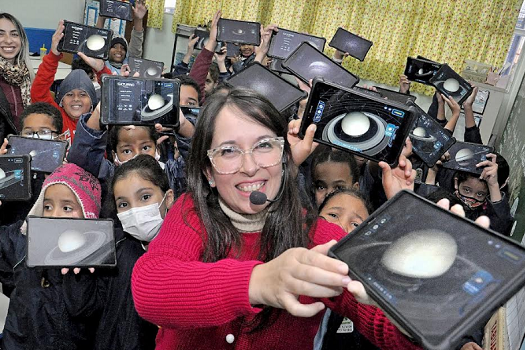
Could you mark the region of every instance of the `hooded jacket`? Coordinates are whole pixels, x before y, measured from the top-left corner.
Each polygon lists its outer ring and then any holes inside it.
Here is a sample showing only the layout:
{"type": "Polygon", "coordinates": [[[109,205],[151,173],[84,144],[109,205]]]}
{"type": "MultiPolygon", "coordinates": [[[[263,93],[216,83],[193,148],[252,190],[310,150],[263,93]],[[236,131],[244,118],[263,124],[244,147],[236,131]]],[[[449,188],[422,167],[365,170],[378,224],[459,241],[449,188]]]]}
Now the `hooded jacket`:
{"type": "Polygon", "coordinates": [[[67,76],[61,84],[56,102],[50,90],[54,81],[59,62],[63,54],[56,55],[51,52],[44,57],[43,61],[40,65],[31,89],[31,96],[32,102],[46,102],[56,107],[61,111],[63,122],[63,128],[62,132],[65,133],[65,137],[71,144],[73,139],[77,121],[71,118],[62,107],[61,101],[65,94],[75,89],[81,89],[87,92],[91,99],[92,105],[95,106],[98,102],[93,84],[85,72],[81,70],[74,70],[67,76]]]}

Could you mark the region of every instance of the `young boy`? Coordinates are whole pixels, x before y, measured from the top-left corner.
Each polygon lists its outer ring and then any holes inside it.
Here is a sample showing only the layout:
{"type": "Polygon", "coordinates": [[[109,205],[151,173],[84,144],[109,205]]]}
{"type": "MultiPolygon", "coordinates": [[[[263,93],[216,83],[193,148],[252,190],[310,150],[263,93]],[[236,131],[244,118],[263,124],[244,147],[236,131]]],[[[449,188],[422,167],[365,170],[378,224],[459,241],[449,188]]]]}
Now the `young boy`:
{"type": "MultiPolygon", "coordinates": [[[[20,123],[19,130],[21,130],[20,135],[24,137],[46,139],[59,139],[63,125],[61,112],[57,108],[50,104],[43,102],[39,102],[28,106],[20,116],[20,123]]],[[[25,218],[33,205],[42,187],[43,182],[45,178],[45,174],[32,172],[31,185],[33,196],[29,201],[23,202],[3,202],[0,212],[0,225],[9,225],[25,218]]],[[[0,154],[6,154],[8,145],[5,139],[3,144],[0,148],[0,154]]]]}
{"type": "Polygon", "coordinates": [[[58,50],[58,44],[63,35],[64,28],[63,21],[60,21],[57,29],[52,38],[52,42],[50,51],[44,58],[39,68],[31,89],[31,96],[32,102],[46,102],[56,107],[61,111],[63,123],[62,133],[64,133],[64,138],[71,143],[73,139],[77,122],[80,116],[91,111],[97,103],[96,93],[93,84],[86,73],[81,69],[74,70],[66,77],[60,85],[60,89],[55,101],[50,91],[51,86],[54,81],[57,68],[62,55],[58,50]]]}
{"type": "MultiPolygon", "coordinates": [[[[85,279],[90,277],[89,272],[83,271],[77,275],[70,273],[64,276],[58,268],[28,268],[25,263],[27,239],[24,234],[25,227],[23,220],[9,226],[0,228],[0,272],[12,272],[12,281],[15,287],[10,297],[10,303],[2,340],[2,349],[91,349],[96,340],[94,336],[98,321],[95,316],[79,318],[70,312],[77,307],[74,300],[66,296],[73,291],[76,296],[94,292],[85,288],[85,279]]],[[[53,172],[45,181],[39,196],[29,214],[44,217],[98,218],[101,202],[101,189],[98,180],[75,164],[64,164],[53,172]]],[[[4,277],[0,281],[4,283],[4,277]]]]}

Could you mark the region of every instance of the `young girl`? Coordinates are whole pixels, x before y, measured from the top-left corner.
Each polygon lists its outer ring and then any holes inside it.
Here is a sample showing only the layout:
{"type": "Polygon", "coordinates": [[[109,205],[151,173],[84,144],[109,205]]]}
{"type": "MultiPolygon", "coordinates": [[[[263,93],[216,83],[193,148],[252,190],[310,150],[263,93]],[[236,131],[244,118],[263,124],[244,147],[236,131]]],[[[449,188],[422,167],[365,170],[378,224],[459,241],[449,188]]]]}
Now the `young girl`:
{"type": "MultiPolygon", "coordinates": [[[[64,276],[58,268],[28,268],[25,263],[27,238],[21,232],[23,220],[12,225],[0,228],[0,269],[13,272],[13,282],[15,287],[10,297],[10,303],[2,340],[2,349],[29,349],[33,348],[66,349],[92,349],[96,340],[94,336],[97,322],[96,316],[77,318],[73,310],[77,307],[76,300],[68,297],[68,295],[84,295],[86,291],[83,281],[90,276],[88,272],[77,275],[71,273],[64,276]]],[[[100,210],[101,190],[99,182],[90,174],[73,164],[65,164],[55,170],[45,181],[39,196],[29,215],[45,217],[97,218],[100,210]]]]}
{"type": "MultiPolygon", "coordinates": [[[[110,127],[109,131],[102,129],[100,122],[100,103],[92,114],[86,114],[80,118],[76,133],[76,137],[67,155],[67,160],[80,166],[96,176],[103,183],[112,176],[116,167],[121,165],[141,154],[149,155],[158,161],[160,157],[159,149],[157,144],[158,134],[153,126],[135,126],[131,125],[125,126],[119,125],[110,127]],[[109,160],[105,158],[107,152],[109,160]]],[[[161,164],[168,177],[172,189],[177,198],[185,189],[186,183],[183,175],[184,161],[183,156],[169,161],[165,164],[161,164]]],[[[189,123],[182,115],[181,124],[189,123]]]]}
{"type": "Polygon", "coordinates": [[[338,150],[335,150],[328,146],[319,145],[312,155],[311,172],[311,176],[313,185],[312,190],[317,208],[322,204],[328,194],[337,189],[344,188],[348,188],[359,189],[359,170],[356,161],[352,154],[338,150]]]}
{"type": "Polygon", "coordinates": [[[480,176],[458,171],[454,176],[454,193],[463,203],[465,207],[466,217],[472,220],[474,220],[483,214],[490,219],[490,228],[505,235],[510,235],[513,219],[510,213],[510,208],[505,193],[500,190],[506,185],[506,180],[499,180],[499,167],[496,154],[487,154],[487,160],[482,162],[476,166],[485,168],[480,176]]]}
{"type": "MultiPolygon", "coordinates": [[[[366,219],[371,211],[371,208],[365,197],[355,189],[339,188],[327,195],[323,202],[319,207],[319,217],[329,222],[336,224],[345,230],[345,232],[350,233],[360,224],[366,219]]],[[[314,350],[335,350],[339,349],[372,350],[378,349],[355,329],[351,320],[332,312],[331,310],[327,310],[314,341],[314,350]]]]}

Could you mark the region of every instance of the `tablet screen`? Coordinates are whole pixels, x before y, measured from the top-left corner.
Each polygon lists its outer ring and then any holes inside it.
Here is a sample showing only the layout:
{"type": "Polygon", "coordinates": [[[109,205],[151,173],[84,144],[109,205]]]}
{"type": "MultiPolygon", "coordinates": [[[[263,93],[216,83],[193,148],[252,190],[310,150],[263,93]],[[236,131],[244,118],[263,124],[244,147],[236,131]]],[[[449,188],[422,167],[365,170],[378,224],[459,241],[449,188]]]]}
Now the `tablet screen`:
{"type": "Polygon", "coordinates": [[[441,68],[441,64],[430,61],[420,59],[416,59],[411,57],[407,57],[407,62],[404,73],[410,81],[413,81],[425,84],[430,84],[429,81],[437,72],[441,68]]]}
{"type": "Polygon", "coordinates": [[[307,94],[284,79],[273,73],[258,63],[254,63],[239,73],[231,77],[228,81],[231,85],[238,87],[243,87],[251,89],[266,97],[276,108],[278,110],[282,112],[300,100],[307,97],[307,94]]]}
{"type": "Polygon", "coordinates": [[[29,161],[30,163],[29,156],[7,156],[0,156],[0,200],[4,201],[15,200],[29,200],[31,197],[31,187],[30,178],[31,180],[29,161]]]}
{"type": "Polygon", "coordinates": [[[82,52],[88,56],[105,60],[108,59],[109,51],[112,38],[112,32],[109,30],[101,29],[80,24],[64,21],[64,35],[58,45],[58,51],[74,53],[82,52]]]}
{"type": "Polygon", "coordinates": [[[308,42],[318,49],[320,51],[324,50],[326,39],[324,38],[296,32],[280,28],[272,37],[269,49],[267,56],[273,57],[281,59],[285,59],[300,45],[304,42],[308,42]]]}
{"type": "Polygon", "coordinates": [[[9,153],[15,155],[22,155],[26,154],[31,156],[31,170],[40,172],[51,173],[58,167],[63,164],[68,144],[68,141],[60,141],[39,139],[16,136],[9,136],[9,144],[10,146],[9,153]]]}
{"type": "Polygon", "coordinates": [[[348,264],[352,276],[357,277],[365,286],[370,295],[389,314],[428,349],[454,349],[461,338],[486,322],[493,312],[517,291],[525,282],[525,248],[494,232],[490,231],[439,207],[410,192],[402,191],[379,209],[348,236],[331,249],[331,253],[348,264]]]}
{"type": "Polygon", "coordinates": [[[477,164],[483,161],[487,160],[486,155],[493,152],[493,147],[479,144],[460,142],[456,142],[448,151],[450,155],[450,160],[442,164],[443,167],[456,170],[467,172],[474,174],[481,174],[483,170],[483,167],[476,167],[477,164]]]}
{"type": "Polygon", "coordinates": [[[469,97],[473,90],[470,84],[458,74],[447,65],[445,63],[434,76],[430,79],[430,83],[432,83],[439,91],[445,95],[454,99],[460,105],[469,97]]]}
{"type": "Polygon", "coordinates": [[[359,79],[340,65],[334,62],[321,52],[316,49],[308,43],[304,42],[283,62],[283,66],[304,81],[307,82],[317,77],[323,78],[324,80],[332,82],[345,87],[351,88],[358,83],[359,79]]]}
{"type": "Polygon", "coordinates": [[[122,76],[103,76],[101,108],[101,121],[106,124],[117,124],[152,125],[159,123],[165,126],[177,126],[179,121],[179,94],[180,84],[178,80],[161,79],[157,80],[153,79],[121,77],[122,76]]]}
{"type": "Polygon", "coordinates": [[[113,221],[109,219],[85,219],[29,217],[27,219],[27,235],[28,239],[27,252],[27,265],[31,267],[38,266],[69,267],[83,267],[112,266],[116,265],[115,243],[113,227],[113,221]]]}
{"type": "Polygon", "coordinates": [[[342,52],[350,54],[353,57],[363,61],[367,54],[373,44],[372,42],[368,40],[358,36],[342,28],[338,28],[338,29],[329,44],[329,46],[333,47],[342,52]]]}
{"type": "Polygon", "coordinates": [[[412,104],[416,109],[417,117],[417,121],[409,136],[412,142],[413,152],[423,160],[428,167],[433,167],[435,164],[441,157],[455,142],[454,137],[430,116],[423,111],[417,106],[417,105],[412,104]]]}
{"type": "Polygon", "coordinates": [[[132,57],[129,58],[130,74],[131,76],[138,72],[140,77],[149,78],[160,78],[164,67],[164,63],[162,62],[155,61],[138,58],[132,57]]]}
{"type": "Polygon", "coordinates": [[[254,22],[241,21],[229,19],[225,19],[221,18],[218,23],[218,28],[217,41],[229,42],[233,43],[246,44],[251,44],[257,46],[260,44],[260,23],[254,22]]]}
{"type": "Polygon", "coordinates": [[[306,128],[314,122],[317,126],[315,140],[340,149],[353,152],[375,161],[385,161],[390,164],[396,164],[406,138],[412,126],[415,116],[411,107],[406,106],[380,98],[361,93],[352,89],[347,89],[328,83],[316,81],[312,90],[301,126],[302,136],[306,132],[306,128]]]}

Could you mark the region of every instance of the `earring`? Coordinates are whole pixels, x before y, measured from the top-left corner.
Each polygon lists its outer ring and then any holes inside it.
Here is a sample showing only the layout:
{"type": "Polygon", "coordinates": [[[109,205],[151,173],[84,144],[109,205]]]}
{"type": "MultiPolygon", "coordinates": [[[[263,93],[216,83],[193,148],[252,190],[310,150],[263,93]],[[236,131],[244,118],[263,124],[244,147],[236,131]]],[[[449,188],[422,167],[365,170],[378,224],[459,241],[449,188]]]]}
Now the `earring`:
{"type": "Polygon", "coordinates": [[[208,181],[210,186],[213,186],[214,184],[214,183],[213,179],[211,179],[208,181]]]}

